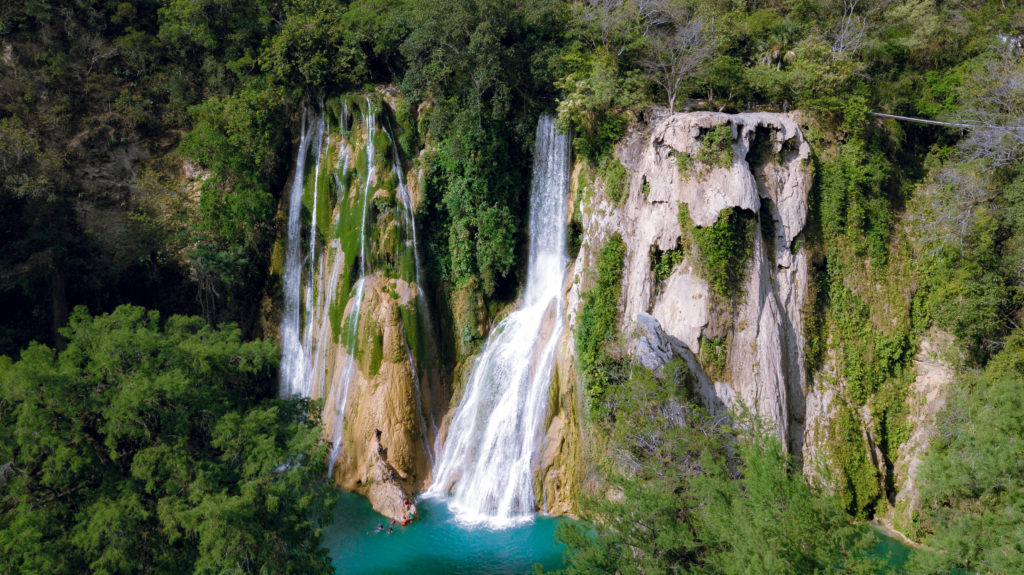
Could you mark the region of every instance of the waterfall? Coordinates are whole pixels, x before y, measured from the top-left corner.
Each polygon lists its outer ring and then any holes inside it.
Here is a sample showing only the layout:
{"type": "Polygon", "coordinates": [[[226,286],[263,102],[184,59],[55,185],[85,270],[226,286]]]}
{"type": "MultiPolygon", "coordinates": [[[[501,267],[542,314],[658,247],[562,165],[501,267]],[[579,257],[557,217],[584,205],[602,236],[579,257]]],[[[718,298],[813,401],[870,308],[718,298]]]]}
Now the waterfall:
{"type": "Polygon", "coordinates": [[[344,334],[343,343],[345,347],[343,364],[333,387],[334,396],[333,407],[335,411],[335,423],[331,439],[332,447],[329,459],[329,474],[333,473],[334,465],[341,451],[345,410],[351,381],[356,372],[355,349],[358,344],[357,338],[363,295],[363,288],[367,274],[366,253],[367,233],[367,219],[370,200],[369,194],[375,178],[375,154],[373,135],[376,128],[376,120],[370,99],[365,98],[366,110],[364,114],[364,122],[366,142],[367,173],[363,192],[359,242],[359,276],[354,287],[355,292],[352,299],[352,311],[348,314],[347,323],[352,326],[351,331],[344,334]]]}
{"type": "Polygon", "coordinates": [[[302,230],[301,213],[306,159],[312,144],[317,143],[317,166],[319,166],[319,144],[322,137],[323,120],[303,110],[301,133],[294,175],[288,198],[288,224],[283,277],[284,289],[284,311],[281,328],[282,352],[281,377],[281,395],[286,397],[295,395],[308,396],[310,392],[308,372],[308,350],[304,348],[300,334],[302,322],[300,300],[302,293],[302,269],[304,261],[302,254],[302,230]]]}
{"type": "MultiPolygon", "coordinates": [[[[329,356],[329,347],[334,341],[329,321],[309,322],[307,348],[312,348],[311,397],[322,397],[327,390],[326,378],[329,356]]],[[[318,297],[314,305],[316,310],[329,310],[338,296],[338,281],[341,275],[344,258],[336,257],[321,257],[315,269],[314,280],[326,282],[326,286],[319,291],[318,297]]],[[[339,144],[338,156],[335,162],[332,179],[336,188],[336,203],[340,204],[343,199],[341,195],[343,191],[341,181],[338,176],[338,170],[344,178],[350,170],[348,149],[344,140],[348,117],[348,109],[347,104],[341,108],[338,128],[339,144]]],[[[325,254],[332,252],[336,254],[340,251],[341,241],[336,238],[330,240],[328,248],[324,250],[325,254]]],[[[340,210],[335,210],[332,220],[332,229],[337,227],[340,216],[340,210]]],[[[330,134],[328,129],[328,151],[330,148],[330,134]]]]}
{"type": "Polygon", "coordinates": [[[526,286],[519,308],[499,323],[492,331],[474,365],[462,399],[451,423],[429,495],[440,496],[451,494],[450,505],[462,521],[502,527],[530,518],[535,508],[531,463],[540,451],[548,394],[557,343],[563,328],[563,284],[568,259],[566,253],[566,206],[569,183],[569,137],[556,133],[552,118],[543,115],[538,122],[530,202],[529,228],[530,242],[526,286]]]}
{"type": "MultiPolygon", "coordinates": [[[[416,225],[412,199],[405,182],[405,174],[398,151],[398,144],[386,128],[384,133],[392,143],[392,169],[397,178],[396,196],[399,201],[399,209],[405,229],[410,232],[404,243],[405,249],[412,252],[414,270],[412,275],[403,279],[415,281],[418,297],[421,305],[417,305],[418,312],[422,313],[426,326],[430,323],[429,305],[423,288],[424,284],[416,234],[416,225]]],[[[413,380],[417,386],[416,401],[421,437],[429,438],[426,427],[428,418],[434,438],[438,437],[439,431],[431,412],[426,412],[422,402],[422,392],[421,377],[406,334],[405,351],[413,373],[413,380]]],[[[434,449],[429,441],[425,441],[425,448],[432,467],[435,463],[434,449]]]]}
{"type": "MultiPolygon", "coordinates": [[[[376,376],[363,373],[356,349],[366,343],[358,338],[364,299],[382,290],[385,294],[403,281],[417,285],[415,315],[404,324],[407,311],[401,311],[405,337],[405,355],[412,372],[419,431],[432,466],[434,455],[430,439],[438,436],[436,424],[422,397],[421,378],[425,369],[417,364],[425,352],[412,344],[423,340],[417,330],[430,324],[423,291],[412,199],[392,132],[379,122],[375,102],[366,96],[360,132],[364,148],[355,154],[357,142],[349,132],[349,103],[342,101],[336,112],[304,110],[294,176],[287,197],[288,234],[285,249],[285,310],[281,325],[282,342],[281,395],[324,399],[322,419],[332,445],[328,472],[333,474],[335,463],[342,450],[350,389],[364,375],[369,382],[376,376]],[[385,205],[377,216],[394,214],[399,238],[395,254],[383,254],[384,266],[373,257],[383,247],[375,243],[374,205],[380,206],[388,191],[394,190],[394,213],[385,205]],[[382,135],[391,143],[393,180],[379,157],[382,135]],[[311,218],[305,231],[302,214],[306,207],[311,218]],[[358,172],[359,178],[352,183],[352,174],[358,172]]],[[[390,227],[377,230],[384,237],[390,227]]],[[[392,226],[388,218],[383,225],[392,226]]]]}

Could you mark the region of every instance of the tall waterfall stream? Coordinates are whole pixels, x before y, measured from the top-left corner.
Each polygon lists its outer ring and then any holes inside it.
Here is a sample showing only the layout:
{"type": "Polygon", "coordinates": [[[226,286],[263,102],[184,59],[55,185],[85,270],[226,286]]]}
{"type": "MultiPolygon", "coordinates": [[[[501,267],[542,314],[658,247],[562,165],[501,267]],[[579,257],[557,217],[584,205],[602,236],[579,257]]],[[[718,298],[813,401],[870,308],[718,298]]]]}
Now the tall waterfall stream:
{"type": "Polygon", "coordinates": [[[569,136],[557,133],[552,118],[543,115],[537,127],[529,219],[529,256],[526,284],[520,306],[493,329],[475,363],[463,397],[450,426],[428,495],[441,496],[451,493],[450,506],[461,521],[503,527],[530,518],[535,508],[531,463],[540,450],[542,430],[557,343],[563,329],[563,288],[568,258],[566,252],[566,205],[569,186],[569,136]]]}
{"type": "MultiPolygon", "coordinates": [[[[554,523],[547,519],[522,525],[536,510],[532,468],[540,451],[556,345],[563,331],[563,291],[566,269],[566,207],[570,166],[568,137],[556,133],[552,118],[544,116],[538,123],[529,218],[529,256],[526,284],[519,307],[493,329],[473,367],[461,401],[451,421],[444,446],[424,441],[435,481],[422,506],[423,518],[407,529],[408,554],[359,553],[388,543],[385,539],[369,541],[366,530],[378,522],[368,505],[353,494],[339,503],[337,525],[328,529],[327,542],[342,572],[376,572],[393,564],[419,565],[431,572],[470,572],[484,565],[496,572],[519,572],[538,559],[551,567],[559,556],[549,547],[554,523]],[[461,550],[453,555],[436,552],[444,539],[461,550]],[[474,529],[473,525],[506,528],[502,532],[474,529]]],[[[393,131],[368,99],[329,113],[312,109],[304,111],[293,179],[287,192],[287,237],[284,245],[281,395],[324,398],[323,416],[332,446],[330,468],[342,452],[346,403],[361,369],[356,352],[364,295],[375,281],[400,281],[415,284],[419,321],[429,326],[430,316],[416,236],[415,213],[393,131]],[[374,263],[374,204],[379,172],[392,171],[401,265],[387,273],[374,263]],[[391,160],[376,165],[375,134],[387,138],[391,160]],[[328,318],[328,309],[343,311],[340,331],[328,318]],[[361,145],[351,139],[353,130],[360,131],[361,145]]],[[[419,434],[428,439],[438,438],[438,422],[423,405],[419,357],[407,339],[404,349],[415,381],[419,434]]]]}

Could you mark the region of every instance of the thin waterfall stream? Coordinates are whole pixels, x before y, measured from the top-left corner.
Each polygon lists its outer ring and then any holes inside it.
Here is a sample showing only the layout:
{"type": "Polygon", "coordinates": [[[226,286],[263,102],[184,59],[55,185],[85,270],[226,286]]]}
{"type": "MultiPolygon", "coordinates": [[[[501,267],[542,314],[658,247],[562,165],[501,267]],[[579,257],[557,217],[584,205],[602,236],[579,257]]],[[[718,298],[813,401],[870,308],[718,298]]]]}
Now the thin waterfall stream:
{"type": "Polygon", "coordinates": [[[551,116],[542,116],[538,122],[530,201],[529,228],[529,257],[525,290],[519,307],[492,330],[474,366],[462,399],[452,420],[428,496],[450,496],[449,504],[459,521],[503,527],[532,518],[535,507],[531,461],[538,456],[556,347],[563,328],[563,287],[568,259],[566,251],[566,206],[569,186],[570,152],[568,135],[558,134],[551,116]]]}
{"type": "MultiPolygon", "coordinates": [[[[284,269],[284,313],[281,324],[282,344],[281,395],[324,399],[323,419],[331,446],[329,468],[331,475],[346,442],[345,417],[353,382],[371,380],[379,373],[362,359],[375,352],[360,327],[366,301],[402,289],[405,283],[414,287],[414,311],[403,316],[404,352],[415,388],[415,415],[431,470],[438,424],[421,396],[428,384],[420,382],[424,374],[412,340],[430,332],[415,226],[414,210],[395,136],[387,126],[387,110],[368,95],[359,103],[344,99],[328,111],[324,103],[304,109],[294,175],[286,199],[288,211],[284,269]],[[397,233],[401,240],[383,252],[379,242],[386,241],[388,233],[397,233]],[[350,129],[350,101],[357,113],[361,111],[361,126],[350,129]],[[386,204],[389,190],[394,205],[386,204]],[[358,174],[353,190],[350,184],[358,174]]],[[[372,319],[369,330],[380,329],[372,319]]]]}
{"type": "Polygon", "coordinates": [[[294,177],[289,191],[287,236],[283,276],[284,292],[284,311],[281,327],[282,355],[281,372],[281,396],[309,396],[309,368],[308,349],[303,346],[301,301],[303,283],[302,272],[304,260],[302,253],[302,229],[301,214],[306,160],[313,142],[317,145],[317,161],[319,165],[319,147],[322,136],[323,120],[318,116],[314,118],[308,110],[303,110],[301,132],[294,177]]]}

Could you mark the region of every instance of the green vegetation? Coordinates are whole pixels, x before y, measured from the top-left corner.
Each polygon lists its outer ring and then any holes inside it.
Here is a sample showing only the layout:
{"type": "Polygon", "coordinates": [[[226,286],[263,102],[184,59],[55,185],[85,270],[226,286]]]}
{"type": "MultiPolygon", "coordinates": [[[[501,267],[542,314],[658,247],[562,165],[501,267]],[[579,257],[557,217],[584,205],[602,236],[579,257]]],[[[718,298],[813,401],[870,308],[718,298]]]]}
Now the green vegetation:
{"type": "Polygon", "coordinates": [[[627,380],[605,392],[609,415],[598,423],[601,463],[609,484],[597,496],[583,500],[584,522],[560,524],[556,537],[569,548],[565,574],[679,572],[738,573],[877,573],[880,566],[869,555],[871,535],[850,521],[838,499],[808,486],[794,470],[773,432],[753,420],[713,417],[688,402],[689,375],[683,362],[677,360],[666,365],[663,376],[634,365],[627,380]]]}
{"type": "MultiPolygon", "coordinates": [[[[869,462],[866,434],[876,442],[886,470],[910,433],[907,401],[918,343],[929,328],[954,335],[962,373],[928,468],[926,507],[913,527],[942,553],[919,559],[921,571],[1021,571],[1011,521],[1018,516],[1012,386],[1024,289],[1024,120],[1019,5],[991,0],[955,4],[902,0],[890,2],[650,2],[295,0],[227,4],[210,0],[145,0],[139,3],[37,0],[0,9],[0,353],[22,360],[1,360],[5,385],[0,406],[3,571],[53,572],[125,569],[319,571],[312,527],[283,511],[288,502],[318,506],[321,492],[299,485],[299,476],[317,466],[281,466],[277,441],[306,456],[315,449],[302,424],[307,406],[251,404],[235,391],[251,377],[268,386],[266,370],[241,376],[259,342],[178,369],[208,405],[163,401],[171,384],[157,372],[198,352],[175,345],[177,331],[211,334],[193,320],[167,320],[133,372],[104,354],[124,337],[89,343],[95,366],[83,359],[83,315],[61,334],[75,304],[107,312],[126,302],[240,325],[239,342],[267,325],[260,306],[280,290],[281,249],[270,249],[282,226],[277,214],[302,105],[322,100],[337,120],[341,95],[371,85],[389,85],[391,143],[378,131],[376,158],[356,149],[353,169],[339,176],[341,220],[329,230],[333,196],[321,180],[316,227],[341,239],[345,262],[338,299],[348,296],[357,264],[362,191],[371,163],[390,165],[392,146],[422,170],[419,233],[431,293],[438,293],[446,363],[462,359],[479,345],[492,311],[514,298],[519,280],[533,134],[539,112],[557,107],[559,126],[573,134],[574,149],[616,204],[624,200],[629,175],[611,152],[631,122],[643,123],[652,105],[713,111],[795,110],[814,153],[808,224],[796,241],[809,253],[812,287],[805,315],[809,386],[833,389],[837,410],[828,462],[839,490],[834,501],[783,475],[787,463],[755,433],[713,440],[673,435],[710,458],[701,477],[717,477],[722,487],[650,475],[620,488],[630,496],[610,506],[593,539],[579,539],[574,560],[601,572],[689,568],[733,572],[743,561],[761,571],[852,569],[839,532],[834,506],[865,519],[890,505],[891,478],[869,462]],[[881,121],[872,111],[972,124],[967,130],[881,121]],[[149,379],[145,394],[103,382],[129,376],[149,379]],[[258,447],[233,447],[233,415],[252,426],[238,433],[258,447]],[[754,558],[743,542],[761,540],[784,546],[754,558]],[[659,518],[659,530],[638,529],[626,511],[659,518]],[[158,465],[133,461],[154,446],[169,450],[158,465]],[[985,456],[968,469],[952,459],[972,450],[985,456]],[[280,479],[291,487],[252,502],[280,479]],[[783,494],[776,500],[757,499],[765,484],[783,494]],[[802,534],[790,520],[794,515],[817,530],[802,534]],[[808,549],[827,549],[823,556],[792,556],[808,549]],[[777,532],[757,513],[779,517],[777,532]]],[[[599,257],[596,286],[585,296],[576,340],[594,422],[631,422],[628,391],[647,388],[652,402],[683,401],[658,390],[670,376],[634,375],[615,347],[623,252],[622,239],[611,238],[599,257]]],[[[681,246],[651,256],[654,277],[664,281],[687,248],[718,297],[733,302],[749,262],[755,215],[729,209],[710,227],[697,228],[681,210],[681,246]]],[[[682,179],[732,162],[732,127],[723,124],[702,135],[695,156],[672,152],[682,179]]],[[[410,254],[392,225],[381,225],[373,261],[391,274],[407,273],[410,254]]],[[[771,134],[759,134],[748,160],[755,165],[768,158],[771,134]]],[[[706,339],[705,365],[721,365],[725,346],[706,339]]],[[[395,222],[392,198],[370,209],[377,222],[395,222]]],[[[348,95],[355,131],[363,100],[348,95]]],[[[579,246],[582,220],[574,213],[571,245],[579,246]]],[[[334,335],[343,330],[341,309],[330,309],[334,335]]],[[[761,232],[768,239],[776,232],[762,207],[761,232]]],[[[369,344],[366,365],[380,364],[369,344]]]]}
{"type": "Polygon", "coordinates": [[[608,197],[614,204],[619,205],[625,200],[628,195],[628,189],[627,174],[625,168],[617,158],[612,153],[607,153],[602,158],[596,170],[596,176],[605,184],[605,191],[608,197]]]}
{"type": "Polygon", "coordinates": [[[578,318],[576,337],[576,347],[577,359],[583,379],[589,404],[592,410],[600,411],[605,393],[619,376],[619,362],[612,355],[610,348],[617,336],[617,326],[625,250],[621,236],[617,234],[608,238],[598,257],[596,283],[583,294],[583,305],[578,318]]]}
{"type": "Polygon", "coordinates": [[[725,337],[715,339],[702,337],[700,341],[700,350],[699,354],[701,363],[711,378],[716,379],[724,378],[727,359],[728,341],[725,337]]]}
{"type": "Polygon", "coordinates": [[[210,328],[201,317],[165,317],[138,307],[122,306],[110,314],[92,317],[82,308],[76,309],[63,333],[68,345],[60,353],[37,343],[26,349],[17,362],[0,356],[0,479],[0,572],[18,573],[122,572],[135,569],[162,572],[330,572],[325,550],[320,547],[319,528],[330,520],[333,492],[326,480],[327,447],[320,438],[318,406],[306,400],[272,400],[279,353],[269,341],[241,342],[237,327],[210,328]]]}
{"type": "Polygon", "coordinates": [[[721,211],[713,225],[706,227],[692,226],[689,216],[688,207],[681,203],[678,216],[683,230],[692,228],[691,233],[702,271],[713,291],[725,300],[732,300],[739,291],[751,253],[754,229],[757,222],[756,216],[747,211],[728,208],[721,211]]]}
{"type": "Polygon", "coordinates": [[[912,573],[948,573],[952,570],[993,574],[1019,571],[1024,562],[1024,554],[1020,547],[1022,525],[1018,519],[1024,510],[1021,494],[1024,489],[1024,461],[1021,457],[1021,445],[1024,440],[1024,396],[1021,392],[1024,369],[1024,335],[1019,330],[1006,339],[1004,348],[993,357],[984,370],[964,375],[953,389],[948,405],[938,419],[931,450],[922,467],[921,493],[923,508],[916,527],[932,551],[920,551],[912,560],[912,573]]]}
{"type": "Polygon", "coordinates": [[[719,125],[703,134],[699,139],[700,145],[694,159],[705,166],[727,168],[731,167],[734,157],[732,146],[733,139],[732,132],[732,126],[728,123],[719,125]]]}
{"type": "Polygon", "coordinates": [[[686,253],[686,247],[680,243],[677,247],[664,251],[660,250],[656,245],[651,245],[650,255],[651,269],[654,273],[656,281],[660,283],[667,279],[672,273],[675,267],[684,260],[686,253]]]}
{"type": "Polygon", "coordinates": [[[684,181],[689,179],[694,173],[694,158],[687,154],[673,149],[670,153],[674,159],[681,178],[684,181]]]}

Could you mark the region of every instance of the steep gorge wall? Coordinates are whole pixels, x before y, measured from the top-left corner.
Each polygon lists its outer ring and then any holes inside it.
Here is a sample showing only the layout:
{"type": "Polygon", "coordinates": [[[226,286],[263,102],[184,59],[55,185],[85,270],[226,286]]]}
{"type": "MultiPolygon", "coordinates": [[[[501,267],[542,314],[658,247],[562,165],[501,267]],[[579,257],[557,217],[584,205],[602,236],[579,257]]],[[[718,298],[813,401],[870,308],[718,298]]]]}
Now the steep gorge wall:
{"type": "MultiPolygon", "coordinates": [[[[813,310],[808,302],[811,277],[805,228],[813,182],[811,150],[794,115],[765,113],[725,114],[704,112],[680,114],[654,110],[630,128],[614,152],[626,172],[626,188],[621,195],[610,192],[608,183],[579,161],[572,177],[583,230],[582,244],[567,283],[566,314],[569,324],[553,393],[551,422],[547,430],[548,448],[537,471],[547,484],[570,473],[580,482],[585,474],[587,426],[581,420],[583,390],[569,364],[576,355],[571,349],[583,293],[593,285],[598,253],[611,235],[619,234],[625,244],[619,329],[630,343],[625,351],[646,367],[656,369],[675,356],[686,360],[695,376],[697,397],[713,412],[743,406],[772,424],[780,440],[804,466],[804,473],[815,481],[835,481],[837,414],[848,393],[831,359],[819,367],[807,366],[804,324],[813,310]],[[742,278],[734,297],[722,297],[711,285],[687,228],[712,226],[725,209],[743,210],[756,221],[742,278]],[[732,131],[732,160],[727,166],[694,164],[709,133],[723,124],[732,131]],[[652,258],[675,249],[683,254],[667,276],[655,273],[652,258]],[[579,438],[585,445],[568,450],[563,446],[579,438]],[[714,346],[723,346],[724,359],[714,346]]],[[[915,361],[919,374],[907,401],[913,437],[898,450],[895,464],[884,461],[872,431],[877,426],[869,409],[860,410],[862,437],[856,442],[866,458],[878,467],[877,480],[896,504],[895,523],[904,524],[915,506],[914,476],[927,446],[927,433],[953,376],[950,369],[930,352],[915,361]]],[[[930,349],[926,339],[921,354],[930,349]]]]}
{"type": "Polygon", "coordinates": [[[802,449],[805,379],[801,314],[807,291],[807,253],[798,239],[806,220],[808,194],[812,181],[809,165],[810,150],[792,116],[762,113],[730,115],[711,113],[671,114],[652,112],[645,123],[634,125],[614,151],[628,174],[626,195],[619,205],[610,198],[604,182],[592,183],[581,204],[584,238],[575,266],[570,306],[579,306],[579,293],[587,289],[599,249],[610,234],[619,233],[626,247],[621,307],[621,330],[629,334],[643,313],[657,321],[678,354],[689,358],[698,380],[700,396],[713,411],[742,403],[774,424],[779,436],[798,454],[802,449]],[[755,233],[741,294],[731,304],[715,294],[702,274],[698,254],[690,248],[664,281],[658,282],[652,269],[652,247],[663,252],[676,249],[685,232],[679,220],[680,206],[686,206],[692,225],[706,227],[715,223],[724,208],[737,208],[757,214],[759,228],[772,234],[755,233]],[[734,161],[727,167],[713,166],[686,169],[679,166],[681,155],[698,156],[702,136],[723,123],[732,129],[734,161]],[[726,363],[711,374],[696,361],[706,340],[727,341],[726,363]],[[746,159],[753,148],[766,150],[753,166],[746,159]]]}
{"type": "MultiPolygon", "coordinates": [[[[441,381],[428,298],[420,284],[419,259],[412,229],[418,181],[406,181],[404,167],[409,158],[398,147],[393,116],[380,94],[330,99],[325,106],[326,131],[321,145],[313,145],[303,173],[292,176],[302,179],[302,231],[301,350],[296,350],[303,367],[303,394],[324,401],[322,416],[325,438],[332,443],[331,477],[338,486],[367,496],[377,511],[391,518],[403,518],[408,512],[403,502],[430,484],[437,425],[449,405],[441,381]]],[[[275,246],[274,275],[283,276],[286,237],[275,246]]],[[[281,322],[270,313],[266,323],[273,326],[281,322]]]]}

